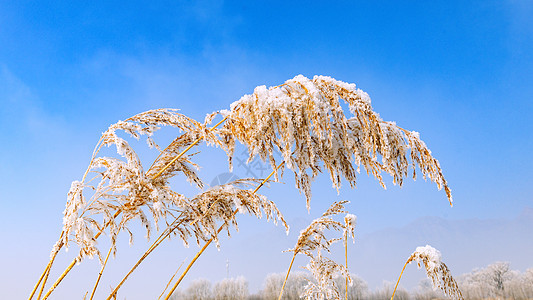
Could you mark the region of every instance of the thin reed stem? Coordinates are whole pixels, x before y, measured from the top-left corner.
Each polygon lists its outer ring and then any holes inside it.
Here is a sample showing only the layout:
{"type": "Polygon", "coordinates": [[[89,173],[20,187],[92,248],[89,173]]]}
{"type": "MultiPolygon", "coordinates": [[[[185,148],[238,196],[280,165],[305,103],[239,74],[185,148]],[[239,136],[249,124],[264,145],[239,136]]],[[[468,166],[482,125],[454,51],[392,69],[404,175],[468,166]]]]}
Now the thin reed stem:
{"type": "Polygon", "coordinates": [[[412,259],[408,259],[404,265],[402,269],[401,273],[398,279],[394,289],[393,292],[392,297],[391,295],[391,300],[393,300],[394,296],[396,291],[401,278],[406,267],[411,260],[412,259]]]}
{"type": "Polygon", "coordinates": [[[108,252],[103,265],[102,266],[100,271],[93,289],[89,300],[92,300],[94,296],[96,290],[99,283],[105,267],[106,267],[107,262],[110,255],[112,251],[113,247],[114,246],[111,246],[108,252]]]}
{"type": "MultiPolygon", "coordinates": [[[[188,272],[192,266],[200,256],[205,250],[213,241],[215,237],[212,237],[196,254],[189,264],[173,287],[170,291],[165,298],[165,300],[168,300],[172,294],[181,282],[188,272]]],[[[281,162],[259,185],[254,189],[252,193],[256,193],[276,172],[285,162],[281,162]]],[[[215,236],[219,234],[224,228],[224,224],[222,224],[217,231],[215,236]]],[[[233,213],[231,217],[232,218],[237,214],[238,210],[237,208],[233,213]]]]}
{"type": "MultiPolygon", "coordinates": [[[[348,273],[348,276],[350,276],[348,270],[348,264],[347,251],[348,239],[347,232],[346,230],[344,234],[345,246],[345,266],[348,273]]],[[[348,277],[346,277],[345,280],[345,299],[348,300],[348,277]]]]}
{"type": "Polygon", "coordinates": [[[38,281],[34,287],[28,299],[29,300],[31,300],[32,299],[34,295],[41,283],[43,278],[48,271],[50,267],[50,265],[53,260],[53,257],[48,263],[43,272],[38,280],[38,281]]]}
{"type": "Polygon", "coordinates": [[[57,252],[55,252],[53,256],[49,262],[46,269],[45,268],[45,273],[43,273],[42,284],[40,290],[39,288],[39,293],[37,297],[37,300],[41,299],[42,294],[46,284],[48,278],[51,270],[52,265],[55,260],[56,255],[57,257],[57,252]]]}
{"type": "Polygon", "coordinates": [[[284,288],[288,279],[290,272],[292,268],[293,263],[297,254],[297,253],[295,250],[292,258],[284,281],[279,295],[278,300],[281,300],[283,294],[284,288]]]}
{"type": "Polygon", "coordinates": [[[171,283],[173,279],[177,274],[183,265],[185,261],[185,259],[180,265],[176,271],[170,279],[162,293],[159,295],[158,300],[162,297],[168,288],[171,283]]]}
{"type": "MultiPolygon", "coordinates": [[[[39,290],[39,293],[37,297],[37,300],[40,300],[46,284],[48,278],[51,270],[51,264],[50,264],[45,273],[44,276],[41,287],[39,290]]],[[[55,261],[55,258],[54,259],[55,261]]]]}
{"type": "Polygon", "coordinates": [[[77,259],[74,259],[61,275],[52,286],[45,295],[42,299],[42,300],[46,300],[49,296],[60,283],[64,278],[70,271],[73,268],[77,261],[77,259]]]}

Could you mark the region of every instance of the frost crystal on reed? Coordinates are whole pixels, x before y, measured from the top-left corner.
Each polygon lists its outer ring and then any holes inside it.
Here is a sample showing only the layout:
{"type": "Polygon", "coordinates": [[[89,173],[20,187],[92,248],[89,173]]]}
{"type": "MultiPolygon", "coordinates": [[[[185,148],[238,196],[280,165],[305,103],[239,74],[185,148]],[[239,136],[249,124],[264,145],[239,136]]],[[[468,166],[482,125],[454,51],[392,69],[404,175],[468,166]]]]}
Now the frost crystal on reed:
{"type": "Polygon", "coordinates": [[[427,245],[423,247],[417,247],[413,255],[414,255],[414,259],[418,264],[420,268],[420,263],[424,262],[427,266],[428,271],[432,271],[436,268],[441,264],[441,252],[434,248],[429,245],[427,245]]]}

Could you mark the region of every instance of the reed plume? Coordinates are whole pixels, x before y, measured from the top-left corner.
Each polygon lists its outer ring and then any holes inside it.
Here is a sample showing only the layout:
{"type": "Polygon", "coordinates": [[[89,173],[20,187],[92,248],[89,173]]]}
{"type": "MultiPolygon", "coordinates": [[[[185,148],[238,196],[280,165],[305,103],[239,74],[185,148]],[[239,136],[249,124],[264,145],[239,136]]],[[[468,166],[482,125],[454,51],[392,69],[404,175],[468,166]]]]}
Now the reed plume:
{"type": "Polygon", "coordinates": [[[150,237],[151,225],[145,213],[151,213],[156,227],[160,217],[175,216],[170,208],[186,207],[188,199],[171,189],[167,180],[179,171],[190,182],[202,189],[203,183],[196,173],[194,164],[186,154],[167,169],[168,164],[181,150],[199,139],[224,149],[228,155],[230,168],[236,140],[242,143],[249,149],[249,162],[258,156],[264,161],[268,160],[275,170],[277,163],[273,155],[275,148],[281,152],[285,163],[281,170],[282,174],[285,166],[294,171],[297,188],[304,193],[309,208],[311,195],[310,182],[323,168],[328,171],[334,187],[340,189],[341,177],[345,177],[353,188],[356,183],[356,165],[358,171],[361,165],[385,187],[381,174],[384,170],[393,176],[393,183],[401,185],[409,167],[412,166],[414,178],[416,166],[440,188],[444,188],[451,204],[451,194],[438,163],[416,133],[405,130],[390,122],[383,122],[372,109],[369,96],[353,84],[349,84],[324,76],[315,76],[312,80],[300,75],[279,86],[267,89],[264,85],[257,87],[252,95],[246,95],[232,104],[230,110],[224,110],[207,115],[203,124],[169,109],[161,109],[145,112],[110,126],[97,145],[88,169],[82,180],[73,182],[67,198],[62,237],[53,250],[51,255],[64,245],[68,247],[70,240],[74,240],[80,248],[80,260],[85,256],[100,255],[94,237],[94,229],[109,228],[109,234],[113,247],[119,231],[126,231],[133,237],[127,225],[132,219],[140,219],[150,237]],[[148,171],[144,172],[139,157],[127,141],[118,135],[116,131],[123,131],[135,138],[145,135],[150,146],[160,149],[151,137],[159,126],[172,126],[178,128],[184,133],[176,138],[160,155],[148,171]],[[123,158],[96,157],[102,146],[116,146],[117,152],[123,158]],[[217,114],[222,114],[226,121],[222,126],[212,131],[207,126],[217,114]],[[341,106],[340,99],[346,101],[353,116],[347,119],[341,106]],[[89,171],[97,175],[86,183],[85,178],[89,171]],[[114,220],[118,211],[123,215],[119,220],[114,220]],[[411,163],[407,157],[410,148],[411,163]],[[89,183],[96,179],[96,184],[89,183]],[[89,197],[87,191],[93,192],[89,197]]]}
{"type": "Polygon", "coordinates": [[[294,248],[286,250],[286,252],[293,252],[293,256],[280,292],[278,299],[281,300],[284,288],[290,273],[295,258],[297,254],[302,253],[308,256],[313,260],[315,257],[312,252],[316,250],[318,254],[317,257],[321,256],[321,249],[330,252],[330,246],[341,239],[337,238],[330,239],[326,237],[325,230],[351,230],[345,228],[344,224],[333,219],[333,216],[346,212],[343,206],[349,202],[343,199],[343,201],[335,202],[322,214],[322,216],[312,221],[309,226],[300,232],[297,242],[294,248]]]}
{"type": "Polygon", "coordinates": [[[369,96],[353,84],[342,82],[326,76],[316,76],[312,79],[299,75],[279,86],[271,87],[259,86],[250,94],[231,104],[230,110],[223,110],[213,113],[222,115],[227,119],[223,126],[213,131],[220,136],[220,140],[229,157],[230,170],[236,141],[245,145],[249,151],[248,163],[258,156],[264,162],[268,161],[273,169],[277,164],[274,153],[279,150],[286,167],[294,172],[296,187],[305,194],[308,210],[311,196],[310,182],[323,169],[329,173],[333,186],[338,190],[341,186],[341,178],[344,177],[353,188],[356,184],[356,175],[361,166],[385,187],[381,172],[392,175],[394,184],[402,185],[404,179],[408,174],[408,168],[412,167],[412,177],[416,178],[416,166],[420,169],[424,179],[428,178],[444,189],[451,206],[452,196],[439,164],[416,132],[409,131],[397,126],[394,122],[385,122],[373,111],[369,96]],[[347,104],[352,115],[348,118],[341,107],[341,99],[347,104]]]}
{"type": "Polygon", "coordinates": [[[415,260],[419,268],[423,265],[425,268],[427,276],[432,282],[434,290],[438,288],[447,296],[453,299],[464,299],[455,279],[453,278],[449,269],[441,260],[441,253],[436,249],[428,245],[424,247],[417,247],[406,262],[398,279],[391,298],[393,300],[395,292],[406,266],[415,260]]]}
{"type": "Polygon", "coordinates": [[[289,227],[275,203],[253,190],[245,189],[246,186],[250,186],[255,183],[260,183],[260,179],[240,179],[226,184],[213,187],[193,198],[191,204],[185,212],[185,216],[188,222],[178,228],[178,232],[190,225],[191,231],[199,246],[201,241],[205,242],[213,238],[219,248],[218,231],[221,222],[226,230],[228,236],[231,236],[229,229],[230,225],[235,227],[238,232],[238,224],[236,218],[236,212],[243,214],[249,214],[261,218],[266,215],[267,220],[271,220],[277,225],[279,220],[288,232],[289,227]]]}
{"type": "Polygon", "coordinates": [[[128,231],[132,243],[133,235],[127,226],[131,220],[139,219],[145,228],[149,239],[152,227],[146,214],[150,213],[157,228],[159,219],[174,215],[172,208],[186,207],[188,201],[186,197],[172,190],[168,184],[168,179],[178,172],[182,173],[188,180],[199,188],[203,188],[203,183],[196,173],[196,166],[186,154],[157,178],[150,177],[164,166],[169,157],[192,141],[193,137],[201,136],[207,140],[213,140],[214,136],[208,134],[204,125],[180,114],[176,110],[160,109],[142,113],[112,125],[105,131],[96,147],[88,169],[81,181],[74,181],[67,195],[67,201],[63,221],[63,235],[56,248],[60,245],[67,247],[72,239],[80,248],[79,260],[86,256],[91,257],[95,255],[101,257],[96,245],[94,228],[100,231],[107,227],[114,254],[116,250],[116,238],[120,231],[128,231]],[[122,131],[137,139],[144,134],[150,147],[160,148],[151,137],[158,128],[165,125],[176,127],[185,132],[173,141],[169,147],[161,154],[149,170],[145,172],[140,159],[136,152],[125,139],[117,133],[122,131]],[[119,157],[99,157],[99,152],[105,146],[115,146],[119,157]],[[94,174],[89,180],[85,180],[88,174],[94,174]],[[116,219],[117,212],[122,214],[120,218],[116,219]]]}

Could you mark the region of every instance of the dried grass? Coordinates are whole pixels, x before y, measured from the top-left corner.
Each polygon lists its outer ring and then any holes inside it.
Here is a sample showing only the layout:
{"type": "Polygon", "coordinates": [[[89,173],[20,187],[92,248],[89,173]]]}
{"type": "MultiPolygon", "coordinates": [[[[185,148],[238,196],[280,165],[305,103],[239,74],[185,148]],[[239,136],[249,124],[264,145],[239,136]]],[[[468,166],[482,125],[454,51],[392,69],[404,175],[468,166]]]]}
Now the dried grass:
{"type": "MultiPolygon", "coordinates": [[[[336,285],[333,281],[333,274],[340,272],[344,275],[348,273],[347,268],[336,263],[322,256],[322,250],[330,252],[330,245],[342,239],[338,238],[329,239],[326,235],[326,230],[333,230],[338,231],[343,230],[345,238],[349,232],[353,232],[355,223],[350,215],[345,218],[345,224],[335,220],[332,218],[338,214],[347,213],[344,209],[344,205],[350,202],[344,201],[335,202],[318,218],[312,221],[308,227],[301,231],[296,244],[294,248],[285,251],[294,253],[278,298],[280,300],[282,297],[285,285],[289,276],[296,255],[300,253],[304,254],[310,258],[310,263],[306,268],[311,271],[317,283],[310,282],[304,293],[306,299],[316,299],[312,297],[319,295],[326,295],[330,296],[339,294],[336,285]],[[332,288],[336,291],[325,292],[332,288]],[[316,250],[316,254],[312,253],[316,250]]],[[[352,280],[346,275],[347,280],[352,280]]]]}
{"type": "MultiPolygon", "coordinates": [[[[236,142],[244,143],[249,153],[248,162],[258,157],[273,167],[277,181],[281,179],[286,167],[294,173],[297,188],[304,193],[309,210],[311,195],[310,182],[323,170],[328,172],[334,188],[339,190],[343,176],[353,188],[361,166],[385,187],[382,172],[392,175],[394,184],[402,185],[410,167],[416,179],[416,168],[420,169],[424,179],[428,178],[444,189],[451,205],[451,193],[438,162],[416,133],[401,128],[392,122],[385,122],[372,109],[368,95],[354,86],[325,76],[315,76],[312,80],[300,75],[279,86],[268,88],[260,86],[231,105],[230,110],[223,110],[207,115],[203,124],[172,109],[159,109],[147,111],[112,125],[105,131],[96,146],[87,169],[80,181],[74,181],[68,193],[61,236],[52,249],[50,261],[31,295],[30,300],[42,281],[44,286],[53,262],[60,249],[74,243],[79,247],[79,254],[42,299],[47,298],[75,264],[87,257],[97,257],[104,263],[95,240],[104,232],[110,237],[112,253],[116,255],[116,239],[121,232],[127,232],[133,243],[133,234],[130,228],[131,221],[138,220],[144,225],[148,239],[154,226],[157,230],[162,222],[168,226],[145,255],[147,255],[172,233],[187,245],[192,238],[199,245],[206,241],[205,247],[213,240],[219,247],[218,234],[224,227],[230,235],[229,226],[237,228],[236,213],[245,213],[282,223],[288,231],[288,226],[275,203],[255,193],[262,183],[252,192],[241,187],[257,183],[258,179],[245,179],[204,190],[205,185],[197,173],[199,167],[186,152],[203,139],[209,145],[222,148],[228,156],[230,171],[236,142]],[[138,139],[145,137],[149,147],[157,149],[160,153],[151,166],[145,170],[137,153],[123,135],[138,139]],[[190,199],[171,188],[168,181],[179,173],[201,192],[190,199]],[[151,136],[162,126],[169,126],[179,129],[180,133],[163,151],[151,136]],[[115,147],[117,155],[111,157],[99,156],[103,147],[115,147]],[[213,127],[208,127],[219,113],[224,118],[213,127]],[[351,116],[346,116],[342,107],[341,98],[349,108],[351,116]],[[281,165],[273,156],[278,151],[283,155],[281,165]]],[[[331,244],[342,239],[347,243],[348,235],[354,236],[352,224],[334,221],[331,216],[341,213],[346,202],[338,202],[302,232],[295,247],[288,251],[305,254],[313,258],[311,251],[329,250],[331,244]],[[327,239],[323,232],[327,229],[344,230],[344,238],[327,239]]],[[[137,267],[137,263],[124,279],[137,267]]]]}
{"type": "Polygon", "coordinates": [[[122,231],[128,231],[131,243],[134,236],[128,228],[130,220],[139,219],[146,229],[147,238],[151,233],[151,225],[146,213],[151,215],[157,228],[159,220],[175,215],[170,207],[185,207],[187,203],[186,197],[172,190],[167,180],[179,172],[200,189],[204,185],[196,173],[197,166],[185,154],[157,178],[152,177],[161,169],[195,138],[202,138],[212,142],[214,137],[204,125],[169,109],[160,109],[142,113],[112,125],[105,131],[96,147],[86,174],[94,174],[89,180],[74,181],[69,191],[63,221],[63,236],[60,244],[67,246],[72,239],[80,248],[79,260],[86,256],[92,257],[96,255],[100,257],[100,253],[96,246],[94,229],[101,230],[107,227],[114,253],[116,250],[116,237],[122,231]],[[144,135],[150,147],[160,148],[151,137],[158,128],[165,125],[179,128],[185,133],[176,138],[158,158],[149,170],[145,172],[138,155],[126,140],[119,136],[118,131],[122,131],[137,139],[144,135]],[[97,157],[103,146],[115,146],[120,157],[97,157]],[[118,220],[114,217],[117,212],[123,213],[118,220]]]}
{"type": "Polygon", "coordinates": [[[308,283],[301,296],[303,299],[310,300],[317,300],[330,299],[341,300],[341,295],[338,285],[335,281],[335,278],[340,275],[347,279],[347,283],[351,284],[352,280],[346,267],[338,264],[334,261],[328,258],[323,256],[320,250],[318,250],[317,255],[311,257],[310,262],[303,268],[310,271],[314,279],[315,280],[308,280],[308,283]]]}
{"type": "Polygon", "coordinates": [[[45,299],[69,272],[75,264],[81,262],[84,257],[97,255],[102,260],[99,251],[96,247],[96,240],[104,230],[108,228],[114,255],[116,251],[116,237],[121,230],[129,232],[131,243],[133,236],[128,227],[128,222],[138,217],[147,230],[147,238],[150,234],[151,226],[142,206],[150,212],[157,229],[159,219],[174,215],[169,207],[182,205],[185,200],[183,196],[171,190],[167,180],[179,172],[183,173],[188,181],[201,188],[203,184],[194,170],[195,166],[184,153],[199,141],[191,141],[191,136],[206,139],[211,145],[215,137],[205,125],[178,113],[172,109],[159,109],[142,113],[112,125],[103,134],[96,146],[88,168],[81,181],[73,182],[67,198],[67,202],[63,220],[64,225],[60,238],[53,248],[50,261],[29,299],[33,296],[42,279],[44,288],[49,271],[57,253],[64,245],[68,248],[70,240],[74,240],[80,247],[80,253],[55,283],[44,298],[45,299]],[[139,157],[127,141],[118,135],[116,131],[123,131],[137,139],[146,134],[148,146],[160,149],[151,137],[160,126],[170,126],[180,128],[184,133],[176,138],[157,158],[147,172],[143,172],[139,157]],[[119,157],[97,157],[103,147],[115,145],[119,157]],[[178,153],[184,146],[188,146],[177,155],[171,157],[165,153],[178,153]],[[86,180],[89,173],[94,175],[91,179],[86,180]],[[122,213],[120,221],[114,220],[122,213]],[[93,229],[97,231],[95,235],[93,229]]]}
{"type": "Polygon", "coordinates": [[[432,282],[434,289],[439,289],[447,296],[453,299],[464,299],[455,279],[453,278],[449,269],[441,260],[441,256],[440,252],[431,246],[428,245],[424,247],[419,247],[414,251],[406,262],[399,277],[392,295],[391,300],[393,300],[395,292],[404,270],[407,265],[414,261],[416,261],[419,268],[423,265],[425,268],[427,276],[432,282]]]}

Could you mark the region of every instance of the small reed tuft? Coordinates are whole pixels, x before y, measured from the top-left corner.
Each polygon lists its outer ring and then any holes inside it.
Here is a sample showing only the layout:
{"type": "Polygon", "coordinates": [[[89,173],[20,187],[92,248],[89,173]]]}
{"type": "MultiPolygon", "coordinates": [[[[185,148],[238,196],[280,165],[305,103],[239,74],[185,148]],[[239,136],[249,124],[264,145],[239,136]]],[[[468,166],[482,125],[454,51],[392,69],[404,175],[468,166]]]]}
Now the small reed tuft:
{"type": "Polygon", "coordinates": [[[419,268],[423,265],[425,268],[427,276],[432,282],[434,290],[438,288],[447,296],[453,299],[464,299],[460,290],[449,269],[441,260],[441,253],[436,249],[428,245],[421,247],[417,247],[415,251],[411,255],[404,265],[404,266],[396,284],[391,300],[393,300],[395,292],[404,270],[407,265],[416,260],[419,268]]]}
{"type": "Polygon", "coordinates": [[[325,295],[330,296],[339,294],[336,284],[333,280],[333,274],[339,272],[351,282],[348,272],[347,267],[337,264],[333,261],[322,256],[322,249],[330,253],[330,246],[341,239],[337,238],[330,239],[326,237],[325,230],[334,230],[338,231],[343,230],[344,234],[342,240],[346,243],[346,240],[349,233],[353,236],[353,231],[355,224],[354,216],[348,214],[345,218],[345,224],[335,220],[332,218],[339,214],[346,213],[344,206],[349,201],[343,200],[344,201],[335,202],[318,218],[312,221],[308,227],[301,231],[296,244],[294,248],[285,251],[294,253],[278,298],[278,300],[281,300],[285,286],[289,276],[295,258],[297,254],[302,253],[310,258],[310,264],[306,267],[313,275],[317,283],[309,282],[304,294],[306,299],[322,299],[320,298],[313,298],[319,295],[325,295]],[[316,254],[312,253],[316,250],[316,254]]]}

